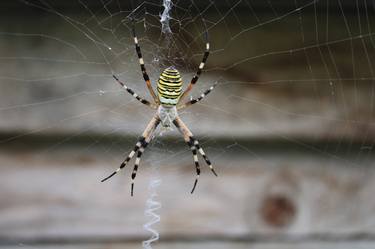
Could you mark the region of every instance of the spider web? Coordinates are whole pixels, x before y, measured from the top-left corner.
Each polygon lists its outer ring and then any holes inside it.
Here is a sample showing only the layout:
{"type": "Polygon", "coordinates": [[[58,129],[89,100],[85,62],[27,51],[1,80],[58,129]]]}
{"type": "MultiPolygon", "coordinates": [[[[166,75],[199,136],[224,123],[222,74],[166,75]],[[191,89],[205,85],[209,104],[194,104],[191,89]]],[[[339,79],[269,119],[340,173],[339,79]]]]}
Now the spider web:
{"type": "MultiPolygon", "coordinates": [[[[374,66],[375,44],[373,36],[375,5],[364,0],[346,1],[290,0],[287,5],[277,1],[235,0],[219,1],[173,1],[170,24],[172,35],[166,38],[161,31],[160,16],[163,10],[162,1],[131,1],[107,0],[95,1],[73,0],[65,4],[58,1],[22,1],[17,6],[19,13],[25,15],[21,20],[6,15],[1,18],[4,25],[1,31],[0,81],[1,85],[0,127],[3,131],[2,146],[6,148],[25,143],[38,137],[36,157],[43,158],[62,150],[78,155],[100,154],[99,162],[107,165],[88,174],[85,178],[97,179],[117,166],[131,149],[137,138],[151,118],[153,113],[122,90],[112,77],[113,73],[143,97],[150,99],[141,74],[131,34],[131,19],[134,20],[146,67],[154,87],[161,71],[172,64],[182,73],[185,84],[194,76],[205,49],[204,31],[208,31],[212,50],[205,69],[192,94],[198,96],[215,82],[219,83],[216,89],[199,104],[183,111],[180,115],[203,145],[214,162],[225,172],[260,165],[275,167],[280,164],[306,164],[299,158],[292,163],[287,157],[269,156],[268,150],[278,153],[285,147],[288,153],[299,153],[312,155],[334,169],[338,165],[359,167],[371,165],[374,143],[374,66]],[[77,143],[83,143],[83,148],[73,149],[77,143]]],[[[178,133],[160,131],[142,160],[146,164],[160,164],[166,173],[162,191],[173,200],[192,201],[192,197],[181,197],[167,187],[183,181],[181,189],[188,189],[194,178],[185,178],[193,174],[191,154],[178,133]],[[176,167],[177,162],[187,168],[176,167]]],[[[208,176],[200,182],[203,189],[218,189],[227,195],[226,186],[234,192],[241,192],[234,184],[222,179],[203,185],[208,176]]],[[[128,191],[128,169],[125,176],[114,181],[119,194],[104,200],[121,199],[128,191]]],[[[313,232],[326,227],[322,223],[307,231],[303,229],[304,220],[290,228],[291,232],[313,232]]],[[[147,187],[141,170],[137,177],[136,192],[141,192],[147,187]]],[[[131,221],[130,234],[139,232],[139,221],[131,221]]],[[[247,229],[240,226],[225,232],[239,234],[247,229]]],[[[116,229],[108,228],[108,235],[124,234],[116,229]]],[[[83,234],[98,233],[102,231],[87,229],[83,234]]],[[[253,230],[257,221],[249,220],[249,227],[253,230]]],[[[236,197],[241,200],[249,195],[237,193],[236,197]]],[[[216,228],[212,222],[201,230],[216,228]]],[[[363,227],[360,223],[352,229],[362,231],[363,227]]],[[[333,223],[338,225],[343,217],[339,216],[333,223]]],[[[186,232],[186,228],[177,228],[175,232],[186,232]]],[[[102,192],[114,190],[105,185],[102,192]]],[[[48,235],[55,234],[49,231],[43,232],[48,235]]],[[[372,224],[369,220],[365,228],[372,224]]]]}

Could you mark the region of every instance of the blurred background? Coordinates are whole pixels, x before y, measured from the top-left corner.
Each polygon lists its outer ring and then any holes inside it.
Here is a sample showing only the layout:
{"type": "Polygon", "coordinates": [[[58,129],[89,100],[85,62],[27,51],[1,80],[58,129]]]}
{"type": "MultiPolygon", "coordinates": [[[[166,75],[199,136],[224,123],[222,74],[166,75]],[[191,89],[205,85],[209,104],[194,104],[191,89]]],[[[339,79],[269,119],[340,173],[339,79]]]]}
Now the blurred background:
{"type": "Polygon", "coordinates": [[[171,36],[161,33],[160,16],[164,9],[163,1],[79,0],[24,0],[16,1],[4,0],[0,5],[0,248],[142,248],[141,242],[152,235],[142,226],[152,219],[145,216],[146,204],[153,192],[162,207],[154,211],[162,220],[153,226],[162,236],[155,248],[251,248],[262,249],[375,248],[375,202],[373,198],[375,186],[374,156],[375,122],[374,100],[375,26],[375,3],[367,0],[270,0],[182,1],[174,0],[170,15],[171,36]],[[204,31],[208,29],[211,53],[203,73],[191,95],[197,97],[217,81],[217,87],[203,101],[181,112],[180,116],[199,140],[215,167],[220,177],[213,176],[202,160],[202,174],[194,194],[189,194],[196,176],[192,154],[177,131],[157,130],[155,137],[142,158],[135,183],[135,197],[130,196],[130,178],[133,162],[108,182],[99,181],[115,170],[131,150],[154,113],[122,90],[112,76],[116,75],[139,94],[150,99],[139,66],[131,34],[131,18],[134,19],[147,70],[154,86],[162,70],[173,64],[180,71],[186,85],[195,74],[205,48],[204,31]],[[161,179],[161,185],[149,188],[150,182],[161,179]]]}

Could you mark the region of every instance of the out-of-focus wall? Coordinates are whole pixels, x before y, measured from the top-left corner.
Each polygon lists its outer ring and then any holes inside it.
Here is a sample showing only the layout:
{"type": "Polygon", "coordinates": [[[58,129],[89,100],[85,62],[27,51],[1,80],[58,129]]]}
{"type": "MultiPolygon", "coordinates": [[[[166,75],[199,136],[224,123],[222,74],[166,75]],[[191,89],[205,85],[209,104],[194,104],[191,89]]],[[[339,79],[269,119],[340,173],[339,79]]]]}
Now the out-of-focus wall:
{"type": "Polygon", "coordinates": [[[163,182],[156,191],[163,207],[157,211],[162,221],[153,228],[161,232],[162,248],[296,248],[300,249],[325,248],[374,248],[375,221],[373,215],[375,209],[374,194],[374,68],[375,42],[373,35],[375,9],[373,2],[359,1],[179,1],[180,11],[173,12],[172,41],[169,48],[160,36],[159,16],[161,1],[104,1],[1,1],[0,7],[0,82],[0,248],[134,248],[149,235],[143,228],[145,203],[150,194],[149,181],[159,175],[163,182]],[[201,173],[194,195],[189,194],[197,176],[192,152],[177,132],[159,129],[142,157],[134,187],[134,197],[130,196],[133,160],[110,181],[99,182],[118,167],[131,150],[153,113],[122,90],[112,77],[113,73],[142,96],[148,96],[135,52],[128,16],[131,12],[136,19],[136,26],[147,69],[154,85],[162,68],[174,63],[182,73],[185,84],[193,77],[204,51],[204,22],[209,30],[211,52],[204,71],[192,94],[197,97],[217,80],[218,86],[202,102],[180,113],[211,160],[219,176],[215,178],[199,154],[201,173]],[[212,5],[204,12],[205,4],[212,5]],[[138,12],[129,11],[139,6],[138,12]]]}
{"type": "MultiPolygon", "coordinates": [[[[292,136],[311,138],[367,139],[375,135],[372,124],[374,116],[372,105],[373,95],[373,41],[368,29],[375,19],[370,15],[364,17],[367,21],[358,22],[357,14],[349,11],[350,1],[342,1],[342,8],[317,5],[329,9],[328,13],[318,10],[314,13],[314,5],[307,5],[299,13],[293,5],[287,4],[282,8],[272,5],[281,13],[263,12],[256,13],[257,20],[240,8],[233,11],[236,15],[227,15],[222,21],[220,11],[206,13],[206,18],[214,24],[209,30],[212,50],[206,68],[192,95],[197,96],[215,82],[219,82],[218,87],[201,103],[181,114],[188,124],[200,123],[193,128],[196,133],[214,136],[269,137],[292,136]],[[345,23],[350,23],[349,32],[345,23]]],[[[103,132],[115,131],[120,133],[139,134],[152,114],[119,87],[110,74],[115,73],[132,88],[144,96],[148,96],[139,68],[128,25],[121,25],[115,29],[112,23],[121,24],[130,12],[116,12],[112,15],[101,11],[94,14],[86,9],[79,13],[69,8],[67,3],[58,2],[43,10],[19,2],[27,13],[24,17],[15,10],[2,16],[0,49],[2,56],[0,62],[0,129],[5,132],[38,131],[47,133],[80,131],[103,132]]],[[[155,62],[158,53],[157,33],[151,16],[147,16],[143,26],[141,20],[137,26],[147,67],[154,85],[162,68],[155,62]]],[[[199,63],[204,45],[203,40],[199,38],[188,47],[181,47],[183,54],[192,55],[186,66],[181,67],[185,84],[189,81],[199,63]]],[[[191,33],[178,30],[176,25],[176,41],[182,37],[190,38],[197,31],[191,26],[185,26],[191,33]]],[[[89,8],[100,6],[93,3],[89,8]]],[[[362,4],[357,10],[364,10],[362,4]]],[[[253,8],[258,8],[258,1],[253,8]]],[[[367,14],[373,12],[369,8],[367,14]]]]}

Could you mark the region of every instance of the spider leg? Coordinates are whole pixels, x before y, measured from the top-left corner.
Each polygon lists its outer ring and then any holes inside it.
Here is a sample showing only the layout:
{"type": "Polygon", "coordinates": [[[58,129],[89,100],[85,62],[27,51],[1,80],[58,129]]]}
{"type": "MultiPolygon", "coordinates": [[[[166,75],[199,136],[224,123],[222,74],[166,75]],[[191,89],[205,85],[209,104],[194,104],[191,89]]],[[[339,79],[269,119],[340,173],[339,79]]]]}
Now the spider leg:
{"type": "Polygon", "coordinates": [[[216,81],[214,85],[213,85],[199,96],[198,98],[194,99],[191,100],[177,107],[178,111],[179,110],[183,109],[200,101],[206,96],[214,89],[217,84],[217,83],[216,81]]]}
{"type": "Polygon", "coordinates": [[[132,173],[131,178],[132,178],[131,183],[131,196],[133,196],[134,187],[134,183],[137,172],[140,162],[141,157],[147,146],[150,142],[152,138],[153,134],[153,132],[151,132],[148,138],[146,138],[145,142],[142,146],[138,151],[137,156],[135,160],[135,162],[132,173]]]}
{"type": "Polygon", "coordinates": [[[212,172],[215,176],[218,176],[213,167],[211,162],[207,156],[204,151],[200,146],[198,140],[196,140],[193,136],[192,139],[194,139],[194,144],[197,148],[199,152],[202,156],[212,172]]]}
{"type": "Polygon", "coordinates": [[[180,101],[191,91],[196,82],[197,82],[206,62],[210,52],[210,44],[208,40],[208,33],[206,30],[205,35],[206,45],[206,49],[201,62],[196,73],[192,79],[188,86],[181,96],[179,100],[180,101]]]}
{"type": "Polygon", "coordinates": [[[133,169],[131,177],[132,178],[131,183],[131,196],[133,196],[134,190],[134,185],[135,179],[140,162],[141,157],[143,154],[146,148],[150,142],[152,140],[154,131],[160,122],[160,119],[157,119],[155,126],[149,133],[147,136],[144,142],[140,148],[139,148],[133,169]]]}
{"type": "Polygon", "coordinates": [[[138,152],[134,166],[133,171],[131,177],[132,178],[131,185],[131,196],[133,196],[134,187],[134,183],[138,168],[139,167],[140,159],[144,150],[146,146],[142,148],[143,150],[141,151],[140,149],[138,152]]]}
{"type": "Polygon", "coordinates": [[[153,132],[156,128],[160,122],[160,119],[156,116],[152,118],[152,119],[147,126],[142,135],[139,139],[134,148],[121,164],[119,168],[117,169],[111,174],[105,178],[100,181],[103,182],[111,178],[112,177],[125,167],[126,165],[133,157],[138,150],[143,152],[144,149],[147,145],[151,139],[153,132]]]}
{"type": "Polygon", "coordinates": [[[197,149],[195,145],[189,141],[187,141],[187,143],[189,146],[193,154],[193,157],[196,169],[196,174],[197,174],[193,187],[191,191],[191,195],[193,193],[196,187],[200,174],[200,168],[197,153],[197,149]]]}
{"type": "Polygon", "coordinates": [[[136,50],[139,60],[139,62],[143,76],[144,79],[151,95],[155,103],[159,103],[159,101],[151,85],[150,79],[147,73],[144,62],[142,54],[141,49],[138,43],[138,39],[136,33],[134,21],[133,20],[132,27],[132,32],[134,40],[136,50]]]}
{"type": "Polygon", "coordinates": [[[191,132],[188,128],[182,121],[178,116],[173,122],[174,124],[182,134],[184,137],[185,142],[187,143],[191,150],[193,154],[194,160],[196,167],[197,176],[192,190],[191,193],[194,191],[200,175],[200,169],[197,154],[197,149],[215,176],[218,176],[213,168],[211,161],[208,158],[203,150],[200,146],[198,140],[194,138],[193,134],[191,132]]]}
{"type": "Polygon", "coordinates": [[[125,90],[139,101],[143,104],[144,104],[154,109],[156,109],[156,105],[141,97],[131,89],[126,86],[123,82],[119,80],[117,76],[113,75],[113,77],[125,90]]]}

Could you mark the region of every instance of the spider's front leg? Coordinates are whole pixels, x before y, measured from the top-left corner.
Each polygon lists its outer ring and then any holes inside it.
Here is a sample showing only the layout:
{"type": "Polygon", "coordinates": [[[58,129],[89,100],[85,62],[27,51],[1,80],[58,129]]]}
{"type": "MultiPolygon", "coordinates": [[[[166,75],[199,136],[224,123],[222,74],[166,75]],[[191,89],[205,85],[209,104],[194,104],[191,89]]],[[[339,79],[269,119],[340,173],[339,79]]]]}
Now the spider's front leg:
{"type": "Polygon", "coordinates": [[[214,175],[217,176],[217,174],[214,169],[211,162],[200,145],[197,139],[195,139],[192,133],[179,117],[177,117],[173,122],[174,124],[182,134],[186,143],[187,143],[193,154],[194,161],[195,163],[197,176],[196,177],[193,188],[191,192],[192,193],[193,193],[196,187],[200,174],[200,169],[197,154],[197,149],[209,167],[214,175]]]}
{"type": "Polygon", "coordinates": [[[148,89],[152,97],[156,104],[159,104],[159,100],[154,91],[151,85],[150,79],[145,67],[144,60],[142,55],[141,48],[138,42],[138,38],[136,32],[134,20],[132,22],[132,33],[133,35],[136,52],[139,59],[139,62],[142,73],[148,89]]]}
{"type": "Polygon", "coordinates": [[[131,194],[133,197],[134,182],[140,161],[140,159],[145,149],[150,142],[153,136],[153,134],[160,122],[160,120],[156,114],[149,123],[144,131],[142,135],[139,139],[134,148],[122,163],[121,163],[120,167],[107,177],[100,181],[102,182],[106,181],[112,177],[125,167],[126,165],[134,156],[137,152],[137,156],[135,160],[135,164],[132,173],[131,194]]]}
{"type": "Polygon", "coordinates": [[[198,80],[201,74],[207,60],[210,53],[210,44],[208,38],[208,33],[206,30],[205,35],[206,45],[206,49],[203,55],[202,61],[201,62],[196,73],[185,90],[182,94],[179,100],[180,103],[185,97],[186,97],[198,80]]]}

